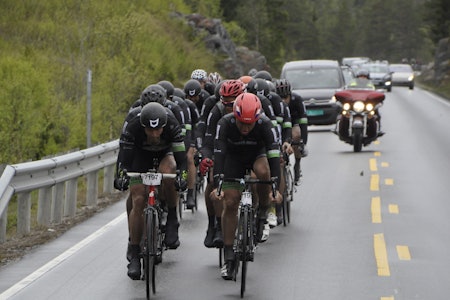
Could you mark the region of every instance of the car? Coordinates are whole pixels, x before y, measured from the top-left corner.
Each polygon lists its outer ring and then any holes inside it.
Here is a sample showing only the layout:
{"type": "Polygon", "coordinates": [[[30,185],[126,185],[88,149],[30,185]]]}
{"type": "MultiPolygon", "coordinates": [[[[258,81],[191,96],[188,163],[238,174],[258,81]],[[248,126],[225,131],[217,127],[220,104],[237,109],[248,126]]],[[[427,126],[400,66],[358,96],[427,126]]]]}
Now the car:
{"type": "Polygon", "coordinates": [[[414,71],[411,66],[412,65],[406,64],[390,64],[389,68],[392,73],[392,84],[396,86],[408,86],[410,90],[414,90],[414,71]]]}
{"type": "Polygon", "coordinates": [[[292,91],[298,94],[303,98],[308,118],[308,125],[328,125],[335,124],[336,120],[341,108],[336,102],[334,95],[336,91],[345,88],[345,81],[343,73],[338,61],[334,60],[319,59],[317,60],[302,60],[286,62],[283,66],[280,76],[281,79],[286,79],[291,83],[292,91]]]}
{"type": "Polygon", "coordinates": [[[351,82],[356,78],[355,71],[354,73],[353,69],[346,65],[342,65],[341,68],[344,76],[345,84],[346,85],[347,85],[351,82]]]}
{"type": "Polygon", "coordinates": [[[371,63],[366,63],[361,65],[361,69],[368,70],[371,82],[375,85],[376,88],[381,88],[391,92],[392,88],[391,82],[392,78],[390,70],[388,64],[383,62],[375,62],[371,63]]]}
{"type": "Polygon", "coordinates": [[[370,61],[370,58],[368,57],[343,57],[342,60],[342,65],[346,65],[350,67],[352,67],[352,66],[368,62],[370,61]]]}

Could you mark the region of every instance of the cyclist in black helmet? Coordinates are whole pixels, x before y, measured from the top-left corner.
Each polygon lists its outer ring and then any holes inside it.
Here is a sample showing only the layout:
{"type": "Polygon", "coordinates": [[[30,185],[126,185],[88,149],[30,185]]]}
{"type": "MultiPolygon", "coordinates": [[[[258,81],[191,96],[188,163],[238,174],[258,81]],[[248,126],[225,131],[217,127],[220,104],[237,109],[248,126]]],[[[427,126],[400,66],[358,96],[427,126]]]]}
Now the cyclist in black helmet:
{"type": "MultiPolygon", "coordinates": [[[[114,187],[119,190],[127,190],[130,185],[130,194],[132,203],[128,218],[129,240],[129,255],[128,276],[135,281],[141,278],[140,250],[140,242],[142,237],[144,226],[143,212],[146,202],[146,193],[145,186],[139,182],[130,184],[129,180],[124,176],[125,171],[134,172],[145,172],[154,167],[155,160],[159,162],[158,172],[175,174],[177,169],[181,171],[182,177],[186,178],[186,158],[181,126],[169,109],[156,102],[152,102],[145,105],[139,113],[125,123],[120,138],[120,147],[118,155],[114,187]]],[[[165,235],[165,245],[171,249],[176,249],[180,244],[178,233],[177,205],[178,201],[177,192],[174,179],[164,179],[163,186],[160,190],[166,202],[168,212],[165,235]]],[[[178,188],[184,188],[186,183],[184,178],[178,188]]]]}
{"type": "Polygon", "coordinates": [[[298,185],[301,175],[300,163],[301,157],[307,156],[308,152],[306,147],[308,139],[308,130],[307,126],[308,122],[305,106],[300,95],[292,92],[291,85],[287,79],[278,79],[275,83],[277,93],[288,106],[291,114],[292,124],[292,139],[295,158],[294,171],[294,180],[298,185]]]}

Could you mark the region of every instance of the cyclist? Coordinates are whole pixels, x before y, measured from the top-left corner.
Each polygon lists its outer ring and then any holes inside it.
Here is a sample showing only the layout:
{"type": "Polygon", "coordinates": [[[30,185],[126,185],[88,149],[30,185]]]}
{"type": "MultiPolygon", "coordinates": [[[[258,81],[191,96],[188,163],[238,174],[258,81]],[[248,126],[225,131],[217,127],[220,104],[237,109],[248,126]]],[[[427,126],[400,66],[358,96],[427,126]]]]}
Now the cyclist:
{"type": "MultiPolygon", "coordinates": [[[[242,93],[236,98],[233,108],[233,112],[224,116],[218,123],[214,146],[214,179],[215,189],[211,192],[211,196],[214,201],[223,200],[222,224],[225,262],[221,271],[222,279],[231,280],[233,276],[235,265],[235,259],[233,249],[233,244],[237,223],[237,214],[240,198],[240,189],[234,185],[225,186],[218,197],[217,190],[220,175],[224,173],[225,177],[238,178],[244,177],[247,169],[252,169],[257,178],[268,181],[272,176],[280,177],[280,154],[276,130],[271,121],[262,112],[261,103],[257,96],[251,93],[242,93]]],[[[262,232],[266,222],[266,215],[270,202],[282,202],[282,197],[278,190],[274,199],[269,185],[257,185],[258,212],[257,239],[261,242],[262,232]]]]}
{"type": "MultiPolygon", "coordinates": [[[[117,160],[116,177],[114,181],[114,187],[119,190],[128,190],[129,181],[124,175],[125,170],[133,172],[145,172],[153,168],[155,159],[159,162],[158,172],[176,174],[176,169],[180,170],[183,178],[177,188],[184,189],[186,185],[186,165],[185,150],[182,133],[181,126],[169,109],[156,102],[152,102],[145,105],[140,113],[126,123],[120,137],[120,147],[117,160]]],[[[130,192],[132,204],[128,220],[130,243],[129,247],[131,256],[128,266],[128,276],[134,280],[140,279],[141,273],[140,252],[141,254],[140,244],[143,233],[144,223],[143,211],[146,204],[146,186],[138,182],[130,184],[130,192]]],[[[160,190],[161,198],[165,200],[168,211],[165,233],[165,245],[170,249],[176,249],[180,244],[178,233],[179,224],[176,211],[178,200],[174,179],[164,179],[164,187],[160,190]]]]}
{"type": "Polygon", "coordinates": [[[288,106],[291,114],[292,124],[292,143],[294,151],[295,160],[294,169],[294,180],[297,185],[301,177],[300,162],[301,158],[308,155],[307,145],[308,137],[308,121],[306,113],[306,108],[300,95],[292,92],[290,82],[286,79],[278,79],[275,83],[277,93],[288,106]]]}
{"type": "MultiPolygon", "coordinates": [[[[200,164],[200,171],[205,174],[208,169],[212,170],[213,162],[214,139],[216,132],[217,123],[224,115],[232,112],[234,102],[237,96],[244,92],[244,83],[239,80],[227,80],[222,83],[219,93],[220,95],[220,101],[218,101],[210,111],[207,119],[205,136],[204,141],[200,150],[203,159],[200,164]]],[[[208,224],[207,233],[204,241],[204,245],[209,248],[216,247],[222,247],[223,242],[221,226],[221,218],[223,207],[222,202],[212,201],[209,197],[209,195],[212,190],[213,184],[211,178],[208,178],[207,185],[205,192],[205,203],[207,208],[208,218],[208,224]]]]}

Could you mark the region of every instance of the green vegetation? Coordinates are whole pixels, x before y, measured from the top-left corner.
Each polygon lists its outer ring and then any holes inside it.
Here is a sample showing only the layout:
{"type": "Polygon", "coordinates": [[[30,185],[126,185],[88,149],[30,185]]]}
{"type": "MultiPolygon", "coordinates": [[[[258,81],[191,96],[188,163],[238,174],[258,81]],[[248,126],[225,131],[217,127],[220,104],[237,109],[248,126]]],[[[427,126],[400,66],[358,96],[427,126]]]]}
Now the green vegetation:
{"type": "Polygon", "coordinates": [[[189,14],[189,9],[181,0],[171,1],[135,1],[112,1],[98,0],[94,1],[60,0],[26,1],[4,0],[0,6],[0,109],[0,163],[16,163],[78,148],[86,148],[86,77],[88,69],[92,70],[92,143],[97,144],[118,138],[123,120],[130,106],[139,96],[141,91],[149,84],[165,79],[179,85],[184,84],[193,69],[201,67],[210,70],[215,69],[215,59],[204,47],[202,41],[195,38],[190,27],[169,16],[173,10],[189,14]]]}

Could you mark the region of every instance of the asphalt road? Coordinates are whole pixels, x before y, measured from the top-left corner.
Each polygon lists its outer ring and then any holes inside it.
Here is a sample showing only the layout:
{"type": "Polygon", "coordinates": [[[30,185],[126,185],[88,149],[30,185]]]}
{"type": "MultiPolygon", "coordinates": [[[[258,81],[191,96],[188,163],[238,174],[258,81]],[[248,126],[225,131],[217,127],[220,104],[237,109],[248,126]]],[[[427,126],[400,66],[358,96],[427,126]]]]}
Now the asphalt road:
{"type": "MultiPolygon", "coordinates": [[[[394,87],[381,110],[385,136],[359,153],[353,153],[353,147],[343,143],[331,132],[332,126],[311,126],[308,146],[310,154],[302,163],[304,179],[296,194],[292,207],[292,220],[288,226],[274,228],[268,241],[258,247],[254,262],[249,264],[246,299],[345,299],[374,300],[448,299],[450,292],[450,234],[450,155],[450,104],[418,88],[412,91],[401,87],[394,87]]],[[[144,281],[132,281],[127,276],[125,254],[127,239],[125,204],[121,201],[89,220],[75,227],[56,240],[36,249],[21,260],[0,269],[0,299],[145,299],[144,281]]],[[[239,299],[240,283],[220,279],[217,250],[204,248],[203,243],[206,227],[206,215],[203,202],[196,213],[185,212],[180,230],[181,244],[179,249],[164,252],[164,262],[158,266],[157,292],[151,299],[239,299]]]]}

